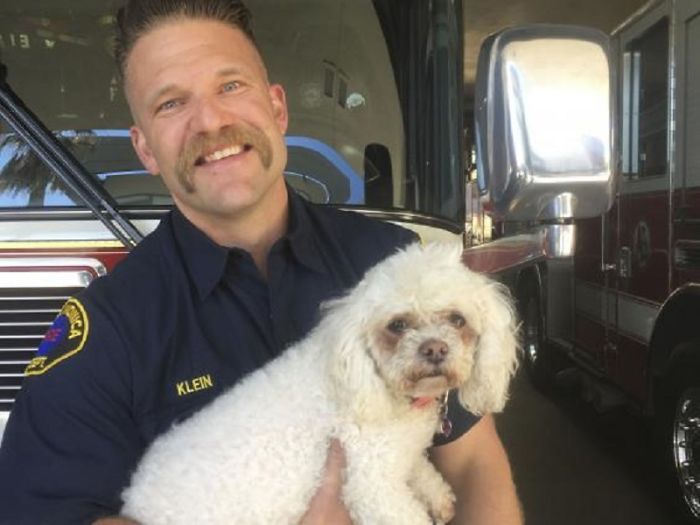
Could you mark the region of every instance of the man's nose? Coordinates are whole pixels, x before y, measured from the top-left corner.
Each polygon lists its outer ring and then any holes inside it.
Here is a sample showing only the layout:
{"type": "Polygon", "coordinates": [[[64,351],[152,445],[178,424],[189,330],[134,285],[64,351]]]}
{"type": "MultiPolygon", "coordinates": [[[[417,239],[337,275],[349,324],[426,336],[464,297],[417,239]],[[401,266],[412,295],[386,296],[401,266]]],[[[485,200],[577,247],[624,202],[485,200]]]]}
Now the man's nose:
{"type": "Polygon", "coordinates": [[[199,100],[194,109],[191,122],[192,131],[196,133],[214,133],[231,124],[231,114],[213,97],[207,97],[199,100]]]}

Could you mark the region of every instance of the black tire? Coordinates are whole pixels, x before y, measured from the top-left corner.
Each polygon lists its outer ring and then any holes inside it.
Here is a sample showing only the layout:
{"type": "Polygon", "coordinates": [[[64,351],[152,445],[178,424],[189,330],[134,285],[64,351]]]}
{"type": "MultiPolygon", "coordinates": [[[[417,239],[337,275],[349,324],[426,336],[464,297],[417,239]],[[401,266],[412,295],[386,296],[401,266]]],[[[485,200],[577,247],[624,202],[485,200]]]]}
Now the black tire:
{"type": "MultiPolygon", "coordinates": [[[[669,495],[678,510],[679,518],[689,524],[700,524],[700,369],[696,365],[685,363],[678,366],[662,380],[659,397],[657,401],[656,428],[662,470],[667,478],[667,483],[671,489],[669,495]]],[[[678,351],[687,350],[689,342],[679,346],[678,351]]],[[[700,346],[695,346],[696,351],[700,351],[700,346]]]]}
{"type": "Polygon", "coordinates": [[[521,286],[519,296],[519,311],[522,323],[521,332],[524,365],[533,384],[539,389],[546,392],[550,391],[554,385],[555,374],[557,370],[552,350],[546,343],[544,335],[544,323],[539,288],[535,281],[530,279],[521,286]]]}

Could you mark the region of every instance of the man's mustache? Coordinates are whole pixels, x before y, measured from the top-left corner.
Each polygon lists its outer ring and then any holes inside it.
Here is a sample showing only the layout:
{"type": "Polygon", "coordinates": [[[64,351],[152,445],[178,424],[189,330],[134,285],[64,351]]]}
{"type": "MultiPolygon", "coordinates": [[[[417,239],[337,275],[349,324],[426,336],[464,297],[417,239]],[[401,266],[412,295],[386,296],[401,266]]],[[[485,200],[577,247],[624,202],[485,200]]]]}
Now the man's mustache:
{"type": "Polygon", "coordinates": [[[257,152],[264,168],[268,170],[272,162],[272,149],[270,141],[260,129],[247,125],[230,125],[215,133],[206,133],[198,134],[188,141],[179,156],[176,165],[176,173],[184,188],[191,193],[195,191],[193,176],[195,167],[204,162],[204,157],[219,149],[223,149],[237,144],[247,149],[251,148],[257,152]]]}

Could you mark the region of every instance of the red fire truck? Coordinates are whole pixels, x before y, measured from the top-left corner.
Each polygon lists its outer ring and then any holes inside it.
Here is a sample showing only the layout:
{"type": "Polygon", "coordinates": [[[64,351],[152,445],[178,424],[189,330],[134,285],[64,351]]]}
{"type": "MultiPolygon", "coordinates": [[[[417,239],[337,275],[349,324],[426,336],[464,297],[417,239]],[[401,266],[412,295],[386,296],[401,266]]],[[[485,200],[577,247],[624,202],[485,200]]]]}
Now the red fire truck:
{"type": "MultiPolygon", "coordinates": [[[[574,384],[600,411],[623,405],[650,419],[668,470],[676,473],[679,492],[691,517],[700,523],[700,3],[696,0],[654,0],[613,32],[610,41],[614,83],[612,153],[615,200],[610,210],[598,217],[573,221],[542,221],[524,223],[507,208],[486,230],[477,206],[472,237],[502,237],[499,244],[526,255],[507,277],[519,301],[523,319],[525,363],[535,384],[548,389],[555,383],[574,384]],[[547,256],[546,245],[555,240],[565,257],[547,256]]],[[[556,132],[567,133],[566,122],[556,132]]],[[[583,101],[571,99],[572,107],[583,101]]]]}

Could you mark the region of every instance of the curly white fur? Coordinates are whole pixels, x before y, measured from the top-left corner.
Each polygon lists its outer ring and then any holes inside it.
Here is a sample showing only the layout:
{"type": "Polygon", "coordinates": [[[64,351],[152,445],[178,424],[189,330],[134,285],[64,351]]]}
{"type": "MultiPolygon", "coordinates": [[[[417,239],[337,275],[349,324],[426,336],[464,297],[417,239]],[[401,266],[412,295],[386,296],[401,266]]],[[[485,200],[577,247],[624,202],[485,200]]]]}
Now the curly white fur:
{"type": "Polygon", "coordinates": [[[174,524],[297,524],[320,483],[330,437],[339,437],[348,458],[342,495],[356,525],[428,525],[432,518],[447,522],[452,516],[454,495],[425,455],[439,424],[439,403],[427,401],[457,387],[461,403],[476,415],[501,410],[506,402],[509,382],[516,365],[516,342],[512,308],[503,286],[462,266],[460,248],[446,244],[412,245],[387,259],[369,271],[349,294],[325,305],[323,319],[307,338],[286,350],[280,357],[247,377],[195,415],[157,439],[145,455],[123,495],[123,514],[147,525],[174,524]]]}

